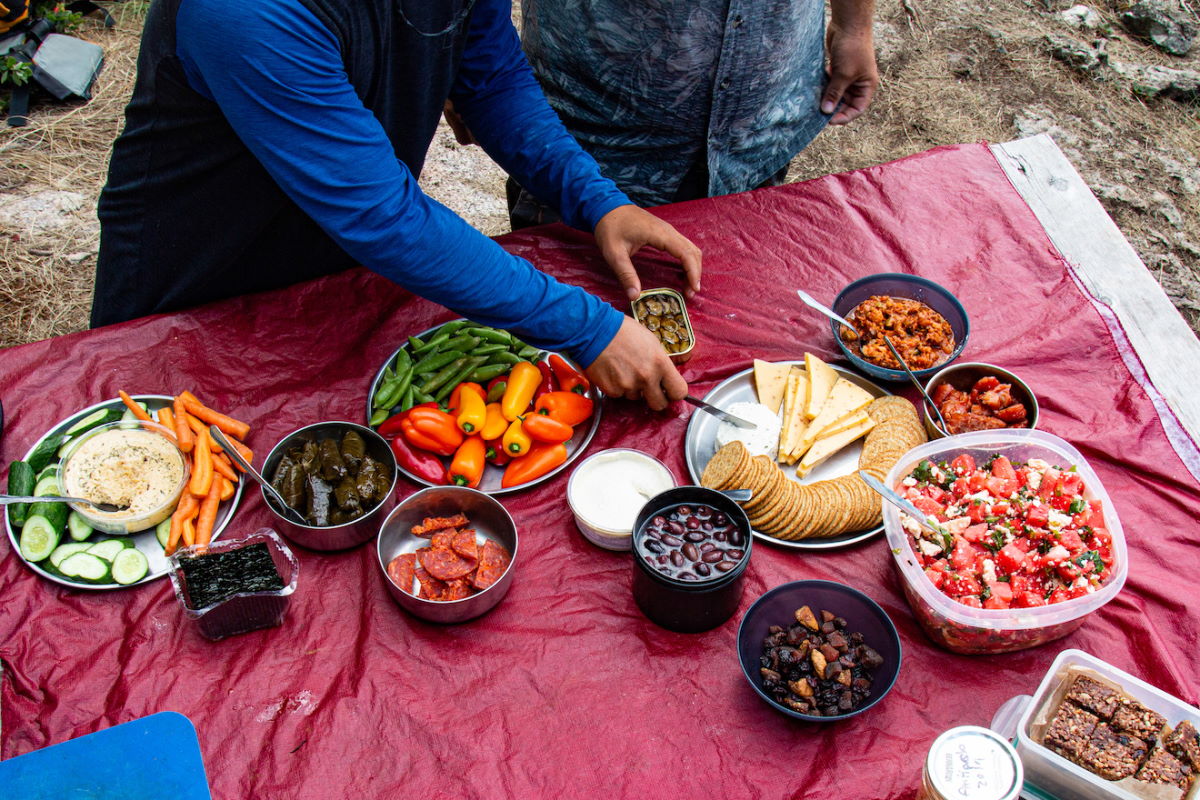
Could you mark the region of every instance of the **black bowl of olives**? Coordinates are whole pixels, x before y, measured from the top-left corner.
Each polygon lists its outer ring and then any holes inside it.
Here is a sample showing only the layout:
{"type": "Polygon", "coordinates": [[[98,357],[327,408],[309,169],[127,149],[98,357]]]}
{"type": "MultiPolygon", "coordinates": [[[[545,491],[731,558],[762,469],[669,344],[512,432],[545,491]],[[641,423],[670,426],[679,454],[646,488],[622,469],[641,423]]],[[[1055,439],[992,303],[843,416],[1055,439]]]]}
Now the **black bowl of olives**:
{"type": "Polygon", "coordinates": [[[307,523],[302,526],[285,513],[263,489],[263,500],[278,520],[278,530],[291,541],[308,549],[324,551],[343,550],[366,542],[378,534],[380,523],[391,505],[397,474],[395,457],[386,441],[373,430],[351,422],[332,421],[309,425],[286,436],[268,454],[261,471],[289,505],[304,517],[307,523]]]}
{"type": "Polygon", "coordinates": [[[740,624],[737,642],[739,659],[744,675],[759,696],[780,712],[801,720],[823,722],[840,720],[862,713],[879,702],[889,692],[898,676],[902,659],[901,645],[897,630],[885,611],[865,594],[842,584],[821,580],[802,580],[778,586],[764,594],[748,609],[740,624]]]}

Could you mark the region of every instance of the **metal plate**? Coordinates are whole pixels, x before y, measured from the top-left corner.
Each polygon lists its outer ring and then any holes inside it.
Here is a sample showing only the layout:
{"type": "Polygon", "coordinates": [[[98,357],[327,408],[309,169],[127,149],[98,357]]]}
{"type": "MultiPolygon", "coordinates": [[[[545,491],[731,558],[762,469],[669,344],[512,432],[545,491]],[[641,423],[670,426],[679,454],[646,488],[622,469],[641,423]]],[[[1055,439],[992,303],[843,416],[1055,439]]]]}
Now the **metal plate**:
{"type": "MultiPolygon", "coordinates": [[[[569,467],[586,449],[598,429],[602,413],[603,396],[594,385],[588,393],[594,404],[594,408],[590,423],[586,428],[580,427],[576,429],[573,437],[567,442],[568,458],[562,465],[533,481],[508,488],[501,488],[503,468],[488,464],[485,468],[478,490],[490,495],[501,495],[525,490],[551,479],[569,467]]],[[[378,369],[368,390],[366,402],[366,418],[368,421],[372,412],[372,400],[383,378],[384,370],[391,365],[401,350],[408,348],[407,342],[391,354],[378,369]]],[[[416,483],[425,486],[435,486],[443,484],[434,484],[409,472],[398,464],[398,471],[416,483]]],[[[419,338],[440,328],[440,324],[414,335],[419,338]]],[[[577,369],[577,364],[567,356],[561,356],[577,369]]],[[[450,458],[443,458],[444,463],[449,466],[450,458]]]]}
{"type": "MultiPolygon", "coordinates": [[[[76,589],[93,590],[105,590],[122,589],[138,586],[167,575],[170,569],[169,564],[157,539],[153,528],[129,536],[136,548],[145,555],[149,563],[149,570],[146,577],[136,583],[125,586],[116,583],[102,584],[91,584],[71,581],[42,569],[38,564],[27,561],[20,553],[19,536],[10,524],[8,515],[4,513],[4,524],[14,553],[32,570],[43,577],[56,583],[76,589]]],[[[27,459],[44,439],[66,429],[72,424],[97,410],[110,408],[124,411],[125,407],[120,398],[96,404],[80,411],[59,422],[36,440],[22,458],[27,459]]],[[[234,514],[242,495],[244,481],[239,479],[233,497],[220,503],[213,531],[212,540],[217,540],[234,514]]],[[[171,404],[174,398],[169,395],[133,395],[134,400],[145,402],[151,412],[171,404]]],[[[117,537],[97,531],[94,535],[94,542],[117,537]]]]}
{"type": "MultiPolygon", "coordinates": [[[[688,470],[693,482],[698,484],[704,468],[715,453],[716,432],[721,423],[713,416],[701,411],[695,411],[689,421],[685,436],[685,456],[688,470]]],[[[738,402],[759,402],[753,382],[753,368],[734,374],[708,392],[703,399],[711,404],[724,408],[738,402]]],[[[761,540],[778,546],[802,550],[822,550],[842,547],[864,541],[883,532],[882,525],[827,538],[793,541],[782,540],[755,530],[752,534],[761,540]]],[[[857,472],[863,439],[859,439],[818,465],[799,483],[809,484],[857,472]]],[[[889,395],[888,391],[858,373],[830,364],[839,376],[863,388],[874,397],[889,395]]],[[[803,366],[802,361],[778,362],[803,366]]],[[[795,481],[794,471],[789,471],[789,476],[795,481]]]]}

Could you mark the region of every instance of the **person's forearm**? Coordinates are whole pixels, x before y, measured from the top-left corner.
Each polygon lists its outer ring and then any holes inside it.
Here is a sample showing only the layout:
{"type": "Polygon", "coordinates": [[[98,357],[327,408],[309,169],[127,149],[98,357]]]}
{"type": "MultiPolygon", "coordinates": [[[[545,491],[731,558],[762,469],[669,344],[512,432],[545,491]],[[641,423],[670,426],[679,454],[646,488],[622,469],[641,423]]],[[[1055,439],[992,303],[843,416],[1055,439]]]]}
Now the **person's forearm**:
{"type": "Polygon", "coordinates": [[[831,27],[842,33],[851,34],[865,34],[871,32],[875,8],[875,0],[830,0],[831,8],[831,27]]]}

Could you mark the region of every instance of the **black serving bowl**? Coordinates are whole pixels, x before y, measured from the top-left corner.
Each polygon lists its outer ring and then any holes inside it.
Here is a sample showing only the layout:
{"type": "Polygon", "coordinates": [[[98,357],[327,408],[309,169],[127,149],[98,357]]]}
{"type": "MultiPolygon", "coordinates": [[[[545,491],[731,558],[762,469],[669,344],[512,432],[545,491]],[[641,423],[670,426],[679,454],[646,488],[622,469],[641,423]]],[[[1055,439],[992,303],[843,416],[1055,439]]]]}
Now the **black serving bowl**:
{"type": "Polygon", "coordinates": [[[824,580],[802,580],[781,585],[765,593],[746,612],[739,627],[737,643],[739,661],[744,675],[757,694],[773,708],[791,717],[807,721],[826,722],[841,720],[860,714],[877,704],[891,689],[899,673],[902,659],[901,644],[896,628],[884,610],[866,595],[846,585],[824,580]],[[846,619],[846,632],[861,632],[865,643],[879,653],[884,662],[874,671],[870,696],[864,704],[849,713],[833,716],[818,716],[802,713],[777,702],[763,689],[760,660],[765,639],[771,626],[776,625],[786,628],[796,621],[795,612],[806,605],[818,616],[823,609],[846,619]]]}
{"type": "Polygon", "coordinates": [[[740,603],[744,575],[752,553],[753,541],[750,524],[742,508],[720,492],[700,486],[683,486],[668,490],[650,499],[641,510],[634,524],[632,541],[633,559],[632,592],[637,605],[650,620],[667,629],[679,632],[700,632],[720,626],[735,613],[740,603]],[[743,555],[737,565],[728,572],[704,580],[686,581],[669,577],[647,562],[647,556],[641,547],[649,523],[659,513],[682,504],[703,504],[724,513],[740,533],[743,555]]]}

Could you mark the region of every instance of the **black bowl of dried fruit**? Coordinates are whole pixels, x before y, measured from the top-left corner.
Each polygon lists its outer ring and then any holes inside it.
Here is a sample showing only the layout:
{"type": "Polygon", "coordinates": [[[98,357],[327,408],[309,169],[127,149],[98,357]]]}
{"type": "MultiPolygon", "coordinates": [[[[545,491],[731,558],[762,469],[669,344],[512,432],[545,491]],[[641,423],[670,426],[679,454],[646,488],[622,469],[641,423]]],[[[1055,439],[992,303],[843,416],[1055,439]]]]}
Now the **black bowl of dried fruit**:
{"type": "Polygon", "coordinates": [[[820,580],[803,580],[778,586],[760,597],[745,613],[738,632],[738,655],[744,676],[759,695],[780,712],[805,721],[834,721],[854,716],[877,704],[889,691],[897,678],[902,660],[901,646],[897,630],[883,609],[865,594],[842,584],[820,580]]]}

